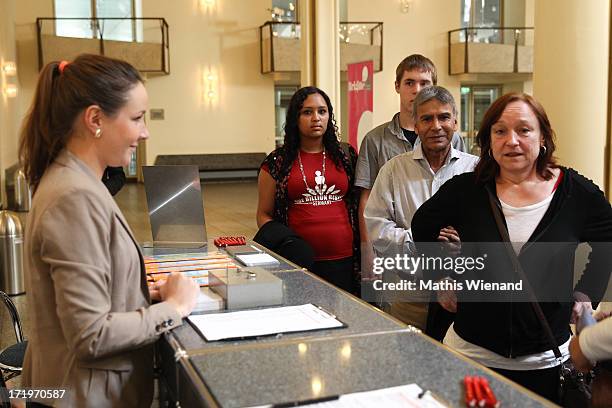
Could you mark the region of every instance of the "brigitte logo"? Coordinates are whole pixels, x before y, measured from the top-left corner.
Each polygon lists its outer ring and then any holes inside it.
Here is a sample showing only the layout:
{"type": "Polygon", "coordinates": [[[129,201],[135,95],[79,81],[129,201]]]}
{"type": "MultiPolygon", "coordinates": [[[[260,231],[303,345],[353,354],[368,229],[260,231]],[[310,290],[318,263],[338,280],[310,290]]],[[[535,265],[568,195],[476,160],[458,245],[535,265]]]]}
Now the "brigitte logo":
{"type": "Polygon", "coordinates": [[[371,90],[372,87],[371,84],[369,72],[367,66],[364,66],[362,70],[361,80],[349,81],[348,85],[349,91],[371,90]]]}

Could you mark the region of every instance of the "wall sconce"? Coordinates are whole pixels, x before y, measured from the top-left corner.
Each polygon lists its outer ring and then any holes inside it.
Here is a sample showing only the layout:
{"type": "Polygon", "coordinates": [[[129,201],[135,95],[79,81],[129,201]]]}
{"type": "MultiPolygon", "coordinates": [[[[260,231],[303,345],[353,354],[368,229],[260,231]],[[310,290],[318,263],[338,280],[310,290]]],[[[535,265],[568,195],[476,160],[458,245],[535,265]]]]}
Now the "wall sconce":
{"type": "Polygon", "coordinates": [[[207,88],[206,94],[209,99],[215,99],[217,95],[216,91],[215,93],[215,89],[214,82],[216,81],[216,77],[211,73],[207,73],[209,74],[206,74],[206,90],[207,88]]]}
{"type": "Polygon", "coordinates": [[[9,77],[15,77],[17,72],[16,63],[13,61],[0,61],[0,84],[5,101],[7,97],[8,98],[13,98],[17,97],[18,91],[17,84],[9,77]]]}
{"type": "Polygon", "coordinates": [[[413,0],[399,0],[400,4],[400,9],[402,13],[408,13],[412,7],[413,3],[413,0]]]}
{"type": "Polygon", "coordinates": [[[215,0],[199,0],[200,5],[200,9],[203,11],[212,11],[215,7],[215,0]]]}
{"type": "Polygon", "coordinates": [[[14,98],[17,96],[18,92],[18,88],[16,84],[6,84],[4,87],[4,93],[6,97],[10,98],[14,98]]]}
{"type": "Polygon", "coordinates": [[[210,67],[208,70],[204,70],[203,75],[203,100],[211,104],[217,103],[219,98],[219,84],[218,77],[210,67]]]}
{"type": "Polygon", "coordinates": [[[2,65],[2,69],[3,73],[7,76],[16,76],[17,69],[16,64],[15,62],[11,61],[7,61],[2,65]]]}

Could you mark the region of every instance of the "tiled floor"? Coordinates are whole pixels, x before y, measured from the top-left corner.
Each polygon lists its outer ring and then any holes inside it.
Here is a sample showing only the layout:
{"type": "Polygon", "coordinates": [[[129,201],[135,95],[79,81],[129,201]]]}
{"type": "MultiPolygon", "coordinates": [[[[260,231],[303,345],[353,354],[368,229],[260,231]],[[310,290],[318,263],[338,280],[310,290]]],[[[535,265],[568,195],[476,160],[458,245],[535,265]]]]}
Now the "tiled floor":
{"type": "MultiPolygon", "coordinates": [[[[255,216],[257,203],[257,184],[253,181],[248,182],[224,183],[207,183],[202,185],[208,240],[218,236],[242,235],[252,239],[257,231],[255,216]]],[[[146,209],[146,202],[143,184],[127,184],[116,197],[117,201],[137,239],[142,242],[151,240],[150,226],[146,209]]],[[[0,306],[0,350],[16,342],[11,322],[5,308],[0,306]]],[[[13,297],[21,317],[25,336],[27,338],[30,328],[26,307],[27,294],[13,297]]]]}

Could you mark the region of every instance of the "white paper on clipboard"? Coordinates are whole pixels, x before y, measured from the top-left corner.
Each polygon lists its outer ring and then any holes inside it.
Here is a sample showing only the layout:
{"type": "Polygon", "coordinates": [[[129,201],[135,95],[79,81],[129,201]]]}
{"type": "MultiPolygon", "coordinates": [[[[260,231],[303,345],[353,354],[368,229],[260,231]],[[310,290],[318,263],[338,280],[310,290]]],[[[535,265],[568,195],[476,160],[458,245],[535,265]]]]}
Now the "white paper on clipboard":
{"type": "Polygon", "coordinates": [[[424,391],[421,387],[416,384],[405,385],[335,396],[324,397],[315,402],[308,402],[304,403],[302,401],[259,406],[249,408],[269,408],[299,406],[303,408],[376,408],[380,407],[391,408],[446,408],[451,406],[447,402],[443,401],[429,391],[424,391]]]}
{"type": "Polygon", "coordinates": [[[346,326],[333,315],[312,304],[304,304],[306,305],[277,307],[233,312],[188,316],[189,320],[205,338],[208,341],[242,338],[247,338],[284,333],[318,330],[342,327],[346,326]]]}
{"type": "Polygon", "coordinates": [[[277,265],[281,264],[277,259],[266,253],[262,253],[252,254],[239,254],[235,256],[240,262],[247,266],[277,265]]]}

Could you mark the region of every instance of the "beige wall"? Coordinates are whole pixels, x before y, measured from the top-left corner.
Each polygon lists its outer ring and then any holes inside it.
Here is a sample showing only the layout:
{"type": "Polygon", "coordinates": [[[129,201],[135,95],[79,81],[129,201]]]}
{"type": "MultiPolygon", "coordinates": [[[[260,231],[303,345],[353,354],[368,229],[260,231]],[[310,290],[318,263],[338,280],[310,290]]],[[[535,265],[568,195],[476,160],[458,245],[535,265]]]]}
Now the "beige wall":
{"type": "Polygon", "coordinates": [[[17,0],[15,19],[16,24],[15,29],[15,39],[17,43],[18,60],[19,78],[21,86],[21,96],[20,100],[21,112],[27,112],[33,98],[38,74],[38,50],[36,26],[36,17],[53,17],[53,0],[17,0]]]}
{"type": "Polygon", "coordinates": [[[525,0],[525,26],[528,27],[533,27],[535,23],[535,0],[525,0]]]}
{"type": "Polygon", "coordinates": [[[147,146],[148,163],[152,163],[156,155],[163,154],[255,152],[268,152],[274,148],[274,86],[272,77],[260,74],[259,43],[258,27],[269,18],[270,0],[232,1],[216,1],[213,9],[203,8],[198,0],[183,0],[176,2],[157,0],[143,1],[143,15],[149,17],[163,16],[168,22],[170,29],[171,72],[170,76],[150,78],[147,84],[150,100],[150,108],[165,108],[165,121],[149,121],[151,138],[147,146]],[[211,103],[202,99],[203,74],[210,69],[218,79],[218,98],[211,103]]]}
{"type": "Polygon", "coordinates": [[[420,53],[431,59],[436,65],[438,72],[438,84],[450,89],[458,104],[460,87],[458,79],[448,76],[448,47],[447,32],[460,26],[460,2],[447,0],[414,0],[412,7],[408,13],[401,13],[399,1],[393,1],[349,0],[348,5],[348,21],[380,21],[384,22],[383,71],[374,74],[374,103],[373,122],[374,126],[390,120],[399,109],[399,97],[394,90],[395,70],[403,58],[414,53],[420,53]]]}
{"type": "MultiPolygon", "coordinates": [[[[165,17],[170,27],[170,39],[171,75],[149,77],[147,83],[151,108],[164,108],[165,121],[148,121],[151,137],[147,144],[147,161],[152,164],[157,154],[177,154],[233,152],[268,152],[274,148],[274,118],[273,79],[260,73],[258,26],[269,18],[270,0],[230,1],[217,1],[213,9],[205,8],[199,0],[182,0],[178,3],[159,0],[145,0],[143,6],[143,17],[165,17]],[[210,69],[216,77],[217,96],[211,103],[203,98],[204,76],[210,69]]],[[[16,36],[19,46],[19,78],[22,85],[21,108],[24,112],[32,97],[38,70],[35,17],[53,15],[53,0],[19,0],[16,7],[16,36]]]]}
{"type": "Polygon", "coordinates": [[[557,136],[557,154],[562,164],[572,167],[594,181],[603,189],[604,156],[606,129],[607,101],[609,24],[610,0],[591,0],[587,1],[567,0],[537,0],[535,4],[535,24],[537,28],[534,50],[534,71],[533,86],[534,96],[544,105],[557,136]]]}
{"type": "Polygon", "coordinates": [[[506,27],[521,27],[525,26],[526,10],[526,0],[512,0],[504,2],[504,4],[502,25],[506,27]]]}
{"type": "Polygon", "coordinates": [[[23,119],[29,109],[34,94],[38,72],[38,61],[36,33],[36,26],[35,22],[37,17],[49,17],[53,15],[53,0],[0,0],[3,3],[13,3],[13,25],[14,29],[9,40],[14,48],[16,56],[19,87],[19,96],[16,101],[16,105],[11,118],[14,124],[14,129],[9,132],[7,143],[2,146],[2,155],[6,157],[2,164],[3,169],[17,162],[18,158],[17,150],[19,133],[23,119]],[[4,149],[6,145],[10,147],[6,150],[4,149]]]}
{"type": "MultiPolygon", "coordinates": [[[[447,0],[414,0],[409,13],[401,13],[398,1],[379,1],[374,8],[369,0],[349,0],[348,5],[348,20],[353,21],[384,21],[383,71],[374,74],[374,126],[390,120],[393,114],[399,110],[399,96],[394,92],[395,69],[403,58],[413,53],[420,53],[430,58],[436,64],[438,71],[438,84],[447,88],[452,92],[460,110],[460,76],[448,76],[448,45],[447,32],[460,27],[460,2],[447,0]]],[[[533,26],[533,14],[534,0],[514,0],[505,3],[505,24],[533,26]]],[[[466,83],[478,83],[488,84],[495,83],[504,84],[504,90],[532,93],[532,82],[525,76],[513,79],[504,78],[503,80],[492,75],[462,75],[466,83]]],[[[343,103],[346,99],[346,77],[342,82],[343,103]]],[[[346,134],[346,128],[343,122],[342,132],[346,134]]],[[[345,113],[346,106],[342,106],[345,113]]]]}
{"type": "MultiPolygon", "coordinates": [[[[525,27],[534,27],[534,31],[530,33],[527,31],[526,44],[533,44],[536,30],[535,27],[535,3],[534,5],[535,0],[525,0],[525,27]]],[[[524,92],[529,94],[533,94],[533,80],[529,80],[524,82],[524,92]]]]}
{"type": "MultiPolygon", "coordinates": [[[[165,108],[165,121],[149,121],[151,140],[147,143],[148,162],[152,163],[157,154],[269,151],[273,148],[274,120],[273,79],[259,73],[258,26],[268,19],[269,0],[219,0],[213,10],[202,9],[199,0],[182,0],[178,2],[145,0],[143,16],[166,17],[170,27],[171,76],[149,77],[150,108],[165,108]],[[203,99],[203,73],[210,67],[218,77],[218,99],[212,104],[203,99]]],[[[591,0],[585,4],[576,0],[562,0],[562,7],[554,0],[525,0],[525,25],[537,24],[534,92],[547,108],[560,139],[559,154],[563,163],[574,166],[600,183],[603,175],[603,145],[605,130],[605,106],[609,0],[591,0]],[[590,120],[576,121],[578,105],[590,120]],[[558,90],[566,90],[561,96],[558,90]]],[[[439,73],[439,84],[448,87],[459,99],[459,79],[448,76],[447,31],[459,26],[459,2],[444,0],[414,0],[411,11],[403,14],[397,1],[377,2],[375,8],[370,0],[349,0],[347,6],[347,18],[351,21],[384,21],[383,71],[375,74],[374,125],[387,121],[399,108],[399,99],[393,88],[394,70],[401,59],[412,53],[424,53],[436,63],[439,73]]],[[[35,17],[52,15],[52,0],[0,0],[0,58],[17,58],[20,95],[17,99],[0,101],[0,171],[17,160],[17,131],[32,97],[38,69],[35,30],[35,17]]],[[[528,93],[532,88],[529,81],[524,88],[528,93]]]]}
{"type": "MultiPolygon", "coordinates": [[[[17,160],[17,152],[20,110],[19,102],[22,97],[18,94],[17,98],[7,98],[2,89],[7,81],[11,83],[15,83],[19,86],[19,77],[5,77],[2,72],[0,75],[0,179],[3,183],[0,187],[0,198],[2,203],[6,204],[6,198],[4,192],[4,170],[11,165],[17,160]]],[[[15,0],[0,0],[0,69],[5,61],[17,61],[17,56],[15,44],[15,0]]]]}

